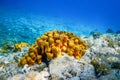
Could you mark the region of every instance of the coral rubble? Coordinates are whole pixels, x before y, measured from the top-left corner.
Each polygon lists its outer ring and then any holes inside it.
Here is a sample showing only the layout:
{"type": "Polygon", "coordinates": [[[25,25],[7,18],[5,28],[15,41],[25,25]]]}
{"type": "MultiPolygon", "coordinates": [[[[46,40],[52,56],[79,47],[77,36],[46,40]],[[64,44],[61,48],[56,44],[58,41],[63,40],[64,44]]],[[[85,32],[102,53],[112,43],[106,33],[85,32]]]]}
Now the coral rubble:
{"type": "MultiPolygon", "coordinates": [[[[39,64],[41,64],[43,60],[44,61],[46,59],[60,58],[63,54],[64,56],[64,53],[68,54],[69,56],[73,56],[77,59],[79,60],[85,53],[87,48],[86,47],[86,42],[83,40],[82,40],[78,37],[72,33],[64,31],[60,31],[54,30],[53,32],[49,32],[49,31],[45,33],[45,34],[38,38],[37,39],[35,43],[30,47],[28,53],[27,53],[23,56],[18,63],[19,66],[22,66],[26,64],[30,65],[34,65],[35,61],[36,62],[39,64]]],[[[19,49],[19,45],[18,48],[16,49],[19,49]]]]}

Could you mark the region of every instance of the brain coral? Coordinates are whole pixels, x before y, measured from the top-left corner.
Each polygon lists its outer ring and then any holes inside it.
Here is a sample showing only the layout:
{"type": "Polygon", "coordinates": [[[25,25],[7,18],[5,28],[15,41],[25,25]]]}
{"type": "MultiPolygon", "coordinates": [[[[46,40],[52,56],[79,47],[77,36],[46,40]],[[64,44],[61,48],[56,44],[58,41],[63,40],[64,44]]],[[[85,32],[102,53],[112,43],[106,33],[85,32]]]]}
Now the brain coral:
{"type": "Polygon", "coordinates": [[[30,65],[34,65],[36,61],[39,64],[41,64],[43,59],[46,59],[44,58],[48,59],[59,58],[63,55],[64,55],[64,53],[68,54],[69,56],[73,56],[77,59],[79,60],[85,53],[87,48],[86,43],[84,40],[82,40],[78,37],[72,33],[64,31],[53,30],[55,31],[51,32],[47,32],[43,35],[41,37],[37,38],[36,42],[30,47],[28,53],[27,53],[22,57],[18,63],[18,66],[22,66],[26,64],[30,65]]]}

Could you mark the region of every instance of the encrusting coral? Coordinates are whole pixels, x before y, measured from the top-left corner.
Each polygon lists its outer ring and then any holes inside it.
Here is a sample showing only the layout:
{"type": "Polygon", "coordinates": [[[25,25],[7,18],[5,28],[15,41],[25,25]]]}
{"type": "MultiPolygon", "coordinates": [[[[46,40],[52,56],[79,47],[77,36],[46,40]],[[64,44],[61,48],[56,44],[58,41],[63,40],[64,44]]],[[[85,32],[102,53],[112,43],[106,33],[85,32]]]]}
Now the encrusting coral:
{"type": "Polygon", "coordinates": [[[82,40],[78,37],[72,33],[64,31],[53,30],[55,31],[51,32],[47,32],[43,35],[41,37],[37,38],[36,42],[30,47],[28,53],[25,54],[18,63],[18,66],[22,66],[26,64],[30,65],[34,65],[35,61],[36,62],[39,64],[41,64],[43,59],[48,58],[46,59],[60,58],[63,54],[64,56],[64,53],[68,54],[69,56],[73,56],[77,59],[79,60],[85,53],[87,48],[86,42],[83,40],[82,40]]]}

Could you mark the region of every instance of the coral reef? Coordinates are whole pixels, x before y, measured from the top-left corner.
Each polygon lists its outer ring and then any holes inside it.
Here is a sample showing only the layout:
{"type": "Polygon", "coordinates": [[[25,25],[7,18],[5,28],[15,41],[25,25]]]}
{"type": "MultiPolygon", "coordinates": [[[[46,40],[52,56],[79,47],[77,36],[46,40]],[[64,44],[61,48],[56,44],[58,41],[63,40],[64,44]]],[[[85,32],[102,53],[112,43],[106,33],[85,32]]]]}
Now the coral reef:
{"type": "MultiPolygon", "coordinates": [[[[85,53],[87,48],[86,47],[86,42],[83,40],[82,40],[78,37],[72,33],[64,31],[59,31],[55,30],[52,32],[47,31],[49,32],[47,32],[36,40],[35,44],[32,45],[29,49],[28,53],[25,54],[18,63],[19,66],[22,66],[26,64],[30,65],[34,65],[34,64],[36,61],[39,65],[40,64],[47,59],[59,58],[66,53],[70,56],[74,56],[75,58],[79,60],[84,54],[85,53]]],[[[18,47],[17,49],[19,49],[18,47]]]]}
{"type": "Polygon", "coordinates": [[[27,46],[29,46],[29,44],[24,42],[20,42],[22,43],[16,43],[14,46],[14,51],[19,51],[23,48],[27,46]]]}

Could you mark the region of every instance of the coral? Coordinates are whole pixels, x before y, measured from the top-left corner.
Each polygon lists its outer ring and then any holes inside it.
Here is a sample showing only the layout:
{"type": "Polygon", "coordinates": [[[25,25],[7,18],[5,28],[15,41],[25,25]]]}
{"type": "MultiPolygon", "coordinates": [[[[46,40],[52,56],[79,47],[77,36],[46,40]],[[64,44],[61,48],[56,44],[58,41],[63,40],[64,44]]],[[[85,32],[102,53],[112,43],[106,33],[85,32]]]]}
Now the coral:
{"type": "MultiPolygon", "coordinates": [[[[46,59],[60,58],[65,53],[71,56],[73,56],[77,59],[79,60],[84,54],[85,53],[87,48],[86,48],[87,46],[85,41],[80,39],[80,38],[76,36],[72,33],[64,31],[59,31],[55,30],[52,32],[47,32],[43,35],[41,37],[37,38],[35,43],[29,48],[28,53],[23,56],[23,59],[19,60],[21,61],[17,63],[19,64],[17,65],[22,66],[27,62],[28,65],[34,65],[35,61],[36,62],[39,64],[41,64],[43,60],[44,61],[46,59]],[[27,60],[24,60],[25,59],[27,60]]],[[[16,49],[19,49],[19,45],[18,48],[16,49]]]]}
{"type": "Polygon", "coordinates": [[[20,42],[22,43],[16,43],[14,46],[14,51],[19,51],[23,48],[27,46],[29,46],[29,44],[24,42],[20,42]]]}

